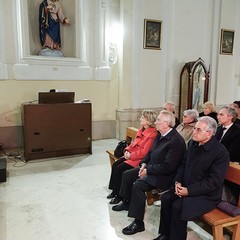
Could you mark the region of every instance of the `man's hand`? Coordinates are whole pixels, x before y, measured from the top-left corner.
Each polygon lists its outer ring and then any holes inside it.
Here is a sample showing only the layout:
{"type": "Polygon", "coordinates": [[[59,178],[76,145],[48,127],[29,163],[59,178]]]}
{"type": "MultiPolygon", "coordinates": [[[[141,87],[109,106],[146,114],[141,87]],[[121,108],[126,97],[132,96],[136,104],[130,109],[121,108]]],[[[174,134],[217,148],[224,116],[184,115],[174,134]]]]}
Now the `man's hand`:
{"type": "Polygon", "coordinates": [[[188,196],[188,190],[185,186],[184,188],[181,183],[177,182],[175,185],[175,194],[179,196],[180,197],[188,196]]]}
{"type": "Polygon", "coordinates": [[[147,175],[147,168],[146,170],[145,166],[142,166],[139,171],[138,177],[139,176],[141,178],[147,175]]]}

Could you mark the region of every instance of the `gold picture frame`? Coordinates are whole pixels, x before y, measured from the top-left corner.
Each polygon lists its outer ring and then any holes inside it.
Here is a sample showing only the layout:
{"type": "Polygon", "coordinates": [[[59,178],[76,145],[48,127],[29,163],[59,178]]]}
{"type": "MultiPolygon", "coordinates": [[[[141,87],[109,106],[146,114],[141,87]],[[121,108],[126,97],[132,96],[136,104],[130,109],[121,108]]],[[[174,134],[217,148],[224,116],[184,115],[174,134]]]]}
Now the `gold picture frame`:
{"type": "Polygon", "coordinates": [[[144,19],[144,41],[143,48],[146,49],[150,49],[161,50],[161,37],[162,21],[158,20],[146,19],[144,19]]]}
{"type": "Polygon", "coordinates": [[[221,54],[230,55],[234,54],[233,53],[234,39],[234,32],[233,30],[225,29],[221,29],[221,35],[220,52],[221,54]]]}

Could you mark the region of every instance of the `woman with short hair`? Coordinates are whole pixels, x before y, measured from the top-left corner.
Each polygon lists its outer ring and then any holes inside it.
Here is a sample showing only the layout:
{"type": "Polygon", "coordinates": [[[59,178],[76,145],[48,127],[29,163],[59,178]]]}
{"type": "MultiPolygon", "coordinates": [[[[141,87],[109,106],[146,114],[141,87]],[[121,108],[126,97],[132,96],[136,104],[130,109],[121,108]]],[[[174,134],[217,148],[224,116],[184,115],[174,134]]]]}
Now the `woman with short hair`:
{"type": "Polygon", "coordinates": [[[212,117],[212,118],[216,120],[217,124],[218,123],[217,114],[216,108],[214,104],[213,103],[208,101],[209,102],[205,102],[202,107],[203,107],[203,112],[199,113],[199,117],[206,116],[212,117]]]}
{"type": "Polygon", "coordinates": [[[178,125],[176,129],[179,133],[184,139],[186,144],[188,143],[188,142],[192,137],[193,130],[197,121],[197,119],[199,116],[199,114],[197,110],[193,109],[188,109],[183,112],[183,119],[182,123],[178,125]]]}
{"type": "Polygon", "coordinates": [[[118,204],[122,200],[119,194],[120,188],[121,186],[122,176],[125,171],[139,166],[140,161],[144,158],[149,151],[157,134],[154,122],[156,121],[157,115],[156,111],[148,110],[143,110],[142,115],[140,118],[140,127],[133,142],[129,146],[125,148],[124,152],[124,156],[123,156],[113,163],[112,170],[109,183],[109,189],[113,190],[106,198],[112,198],[109,204],[118,204]]]}

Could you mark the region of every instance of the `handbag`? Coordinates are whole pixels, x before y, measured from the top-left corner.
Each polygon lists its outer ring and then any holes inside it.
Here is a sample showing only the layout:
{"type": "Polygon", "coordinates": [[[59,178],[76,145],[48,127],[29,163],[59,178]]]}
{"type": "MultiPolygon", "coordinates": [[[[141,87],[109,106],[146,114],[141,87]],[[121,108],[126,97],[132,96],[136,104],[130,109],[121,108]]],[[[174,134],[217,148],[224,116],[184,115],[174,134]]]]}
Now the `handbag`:
{"type": "Polygon", "coordinates": [[[118,144],[114,151],[114,156],[118,158],[122,157],[124,154],[124,150],[128,145],[127,141],[125,140],[121,140],[123,141],[118,142],[118,144]]]}

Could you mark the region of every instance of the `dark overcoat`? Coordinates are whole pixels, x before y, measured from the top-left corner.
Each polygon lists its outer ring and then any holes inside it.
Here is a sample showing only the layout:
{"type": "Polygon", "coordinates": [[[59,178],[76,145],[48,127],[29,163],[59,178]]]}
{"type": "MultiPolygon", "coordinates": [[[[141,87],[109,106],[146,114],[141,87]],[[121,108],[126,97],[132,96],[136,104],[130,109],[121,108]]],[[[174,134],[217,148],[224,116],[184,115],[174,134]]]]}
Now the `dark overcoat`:
{"type": "Polygon", "coordinates": [[[144,162],[147,166],[147,175],[140,179],[147,182],[153,186],[162,190],[166,190],[170,187],[173,182],[178,168],[184,156],[186,149],[186,145],[184,140],[181,136],[176,130],[177,129],[172,129],[166,136],[162,137],[159,134],[155,139],[153,145],[151,149],[146,156],[140,163],[140,165],[144,162]]]}
{"type": "MultiPolygon", "coordinates": [[[[221,138],[221,143],[226,147],[230,154],[230,161],[235,162],[240,162],[240,129],[234,123],[227,131],[224,135],[222,139],[221,138]]],[[[219,141],[221,137],[221,126],[218,127],[215,137],[216,136],[219,141]]]]}
{"type": "Polygon", "coordinates": [[[186,156],[179,169],[175,179],[176,182],[181,182],[184,187],[187,187],[189,195],[182,198],[182,211],[181,216],[182,220],[191,220],[204,214],[214,209],[220,201],[222,196],[222,189],[227,169],[229,165],[229,154],[225,147],[213,136],[208,142],[202,145],[198,146],[198,144],[192,140],[189,143],[188,149],[186,155],[186,156]]]}

